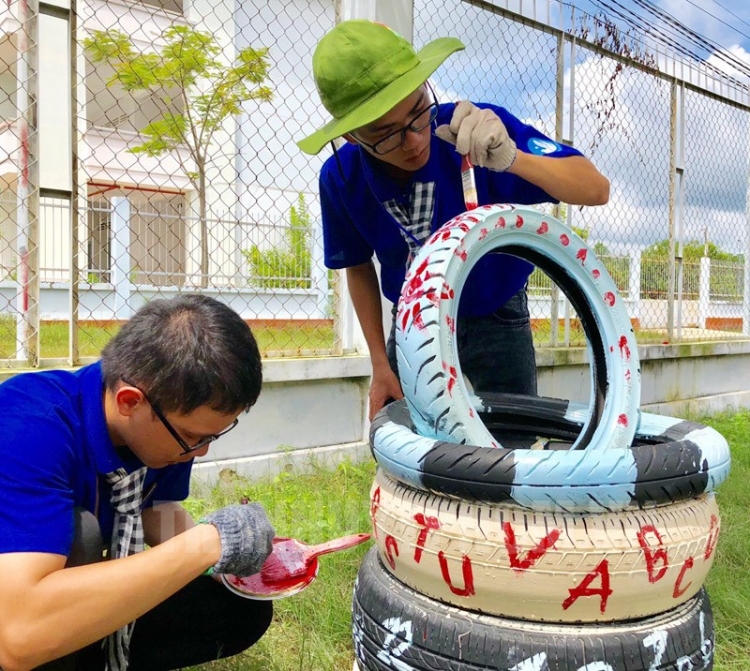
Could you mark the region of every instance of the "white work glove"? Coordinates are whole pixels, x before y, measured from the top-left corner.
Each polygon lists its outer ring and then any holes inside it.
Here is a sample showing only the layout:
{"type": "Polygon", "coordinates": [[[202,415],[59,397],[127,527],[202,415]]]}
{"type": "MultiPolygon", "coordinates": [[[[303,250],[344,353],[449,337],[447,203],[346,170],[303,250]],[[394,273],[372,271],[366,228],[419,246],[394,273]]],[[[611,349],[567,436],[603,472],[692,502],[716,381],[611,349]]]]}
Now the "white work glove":
{"type": "Polygon", "coordinates": [[[509,136],[505,126],[499,117],[490,109],[480,109],[468,101],[460,101],[456,106],[450,124],[437,127],[435,133],[438,137],[456,146],[456,151],[462,155],[468,155],[474,165],[500,172],[506,171],[514,162],[517,152],[516,144],[509,136]]]}

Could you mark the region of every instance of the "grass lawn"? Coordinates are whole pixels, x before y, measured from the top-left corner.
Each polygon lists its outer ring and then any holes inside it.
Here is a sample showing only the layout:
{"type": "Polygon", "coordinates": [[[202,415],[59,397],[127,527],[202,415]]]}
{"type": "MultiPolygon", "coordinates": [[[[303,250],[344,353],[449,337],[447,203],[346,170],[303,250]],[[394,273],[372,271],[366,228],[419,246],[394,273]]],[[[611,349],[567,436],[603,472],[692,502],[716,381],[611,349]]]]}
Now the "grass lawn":
{"type": "MultiPolygon", "coordinates": [[[[269,631],[253,649],[233,658],[199,667],[203,671],[350,671],[353,658],[350,628],[350,608],[353,583],[368,543],[348,551],[322,557],[319,577],[307,590],[293,597],[275,602],[275,620],[269,631]]],[[[314,469],[311,475],[283,474],[271,480],[251,484],[239,478],[228,477],[207,496],[188,500],[193,515],[239,500],[243,496],[262,502],[267,508],[279,535],[296,537],[308,543],[316,543],[341,535],[369,531],[369,491],[375,470],[373,463],[357,464],[344,463],[334,470],[314,469]]],[[[707,582],[716,621],[716,671],[750,671],[750,486],[750,411],[743,412],[696,419],[720,431],[728,440],[732,449],[733,463],[730,478],[719,490],[718,499],[722,517],[722,529],[715,561],[707,582]]]]}
{"type": "MultiPolygon", "coordinates": [[[[292,325],[281,327],[254,327],[253,330],[261,352],[292,356],[304,354],[308,351],[332,350],[333,345],[333,329],[329,326],[303,326],[292,325]]],[[[68,356],[69,340],[69,326],[65,323],[42,323],[40,339],[40,356],[44,358],[64,358],[68,356]]],[[[91,325],[81,322],[78,336],[80,355],[84,357],[97,357],[106,343],[115,335],[119,328],[116,324],[103,325],[91,325]]],[[[0,359],[16,357],[16,327],[13,318],[0,317],[0,359]]]]}

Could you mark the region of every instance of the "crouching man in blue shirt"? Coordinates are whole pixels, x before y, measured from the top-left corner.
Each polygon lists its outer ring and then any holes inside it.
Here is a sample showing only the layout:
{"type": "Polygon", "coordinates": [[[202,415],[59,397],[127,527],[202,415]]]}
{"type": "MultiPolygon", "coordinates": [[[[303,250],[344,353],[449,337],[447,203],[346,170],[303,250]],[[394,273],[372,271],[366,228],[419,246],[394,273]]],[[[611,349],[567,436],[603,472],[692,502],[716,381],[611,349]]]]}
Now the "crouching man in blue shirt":
{"type": "Polygon", "coordinates": [[[195,524],[179,502],[187,498],[192,459],[206,454],[212,441],[236,426],[239,415],[254,405],[261,390],[262,372],[258,346],[248,326],[232,309],[203,295],[152,301],[136,313],[102,351],[101,361],[74,372],[48,371],[17,375],[0,386],[0,665],[6,671],[39,667],[50,669],[176,669],[235,654],[254,644],[268,628],[272,615],[271,603],[248,600],[233,594],[205,572],[249,575],[258,572],[271,550],[274,529],[258,503],[224,507],[195,524]]]}

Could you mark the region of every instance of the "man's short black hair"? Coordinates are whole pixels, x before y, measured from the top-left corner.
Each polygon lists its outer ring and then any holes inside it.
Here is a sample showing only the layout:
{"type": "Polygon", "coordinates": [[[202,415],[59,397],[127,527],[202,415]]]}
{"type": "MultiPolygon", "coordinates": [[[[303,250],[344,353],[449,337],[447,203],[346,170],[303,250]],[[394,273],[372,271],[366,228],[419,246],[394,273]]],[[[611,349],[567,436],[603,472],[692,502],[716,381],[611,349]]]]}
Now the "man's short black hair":
{"type": "Polygon", "coordinates": [[[262,386],[262,366],[258,346],[250,328],[234,310],[213,298],[201,295],[182,295],[174,298],[153,300],[137,311],[104,348],[101,355],[105,386],[112,391],[122,379],[134,384],[148,394],[149,400],[163,411],[187,414],[202,406],[227,414],[248,409],[257,401],[262,386]]]}

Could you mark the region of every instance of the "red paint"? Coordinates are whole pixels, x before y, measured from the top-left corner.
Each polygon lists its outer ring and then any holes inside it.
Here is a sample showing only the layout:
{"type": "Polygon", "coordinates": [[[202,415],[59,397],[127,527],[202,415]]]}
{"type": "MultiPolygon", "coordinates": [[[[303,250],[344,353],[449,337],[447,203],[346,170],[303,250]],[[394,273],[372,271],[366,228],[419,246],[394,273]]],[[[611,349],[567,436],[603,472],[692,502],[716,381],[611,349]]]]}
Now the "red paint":
{"type": "Polygon", "coordinates": [[[581,248],[576,254],[576,258],[581,261],[582,265],[586,263],[585,262],[587,257],[588,250],[585,248],[581,248]]]}
{"type": "Polygon", "coordinates": [[[514,532],[510,522],[506,522],[502,525],[505,533],[504,543],[509,556],[510,565],[513,570],[520,572],[524,571],[532,567],[549,549],[553,547],[560,535],[560,530],[554,529],[548,534],[533,548],[527,552],[524,558],[519,558],[519,553],[514,532]]]}
{"type": "Polygon", "coordinates": [[[487,236],[489,234],[489,230],[487,228],[483,228],[480,230],[479,239],[480,241],[484,240],[487,236]]]}
{"type": "Polygon", "coordinates": [[[655,583],[663,578],[669,567],[669,562],[666,548],[663,547],[663,540],[657,529],[652,525],[643,525],[637,533],[638,542],[644,553],[649,582],[655,583]],[[657,539],[657,546],[655,549],[650,545],[646,536],[648,534],[652,534],[657,539]]]}
{"type": "Polygon", "coordinates": [[[618,424],[624,426],[628,426],[628,419],[627,415],[623,413],[618,416],[618,424]]]}
{"type": "Polygon", "coordinates": [[[455,333],[455,321],[452,317],[448,316],[446,316],[446,323],[448,330],[449,328],[450,333],[455,333]]]}
{"type": "Polygon", "coordinates": [[[608,560],[604,559],[599,564],[593,571],[586,575],[581,583],[577,586],[569,590],[570,595],[562,604],[563,610],[567,610],[576,600],[582,597],[600,596],[600,612],[605,614],[608,599],[612,592],[610,585],[610,577],[608,567],[608,560]],[[601,587],[590,588],[589,586],[597,578],[601,580],[601,587]]]}
{"type": "Polygon", "coordinates": [[[456,256],[461,259],[461,261],[465,262],[467,258],[467,251],[462,249],[456,249],[454,252],[455,256],[456,256]]]}
{"type": "Polygon", "coordinates": [[[623,335],[619,339],[618,344],[622,355],[625,360],[629,360],[631,356],[631,352],[627,343],[627,337],[623,335]]]}
{"type": "Polygon", "coordinates": [[[453,594],[465,597],[475,595],[475,590],[473,580],[473,572],[470,558],[464,554],[462,562],[462,575],[464,584],[464,588],[459,588],[453,585],[451,581],[448,565],[444,552],[440,551],[438,554],[438,558],[441,570],[442,576],[444,580],[453,594]]]}
{"type": "Polygon", "coordinates": [[[596,279],[598,279],[599,278],[601,273],[600,272],[598,269],[594,269],[592,272],[593,277],[596,279]]]}
{"type": "Polygon", "coordinates": [[[615,294],[612,292],[606,292],[603,297],[606,304],[610,307],[614,306],[614,305],[616,301],[615,294]]]}
{"type": "Polygon", "coordinates": [[[426,516],[422,513],[417,513],[414,517],[416,523],[422,527],[418,536],[414,553],[414,559],[416,563],[420,563],[424,546],[426,542],[427,537],[430,530],[436,530],[440,528],[439,520],[433,516],[426,516]]]}
{"type": "Polygon", "coordinates": [[[682,582],[688,570],[693,569],[694,561],[693,557],[688,557],[685,561],[676,580],[672,596],[676,599],[683,595],[688,590],[692,584],[690,581],[683,589],[682,587],[682,582]]]}
{"type": "Polygon", "coordinates": [[[440,296],[441,299],[450,299],[454,298],[455,294],[454,289],[444,282],[442,288],[440,296]]]}
{"type": "Polygon", "coordinates": [[[505,228],[506,226],[506,221],[504,217],[499,217],[497,222],[495,226],[497,228],[505,228]]]}
{"type": "Polygon", "coordinates": [[[373,493],[371,501],[370,510],[370,514],[372,526],[375,535],[377,539],[376,514],[378,510],[380,505],[381,495],[381,489],[379,485],[373,493]]]}
{"type": "Polygon", "coordinates": [[[711,516],[709,532],[706,543],[706,547],[704,553],[704,559],[708,560],[714,552],[718,540],[719,532],[719,527],[717,515],[712,514],[711,516]]]}
{"type": "Polygon", "coordinates": [[[570,241],[569,237],[565,234],[561,234],[560,237],[560,241],[563,246],[568,246],[570,242],[570,241]]]}
{"type": "Polygon", "coordinates": [[[521,228],[524,224],[524,220],[522,216],[518,215],[517,216],[515,226],[517,228],[521,228]]]}
{"type": "Polygon", "coordinates": [[[540,235],[547,233],[549,229],[547,222],[543,221],[537,230],[536,233],[540,235]]]}
{"type": "Polygon", "coordinates": [[[455,385],[457,381],[457,369],[453,366],[449,366],[447,362],[443,362],[443,370],[448,374],[447,387],[448,394],[452,394],[452,390],[455,385]]]}
{"type": "Polygon", "coordinates": [[[399,549],[397,540],[391,535],[389,534],[385,536],[384,542],[386,553],[386,557],[391,568],[391,569],[395,569],[396,561],[395,563],[395,558],[399,556],[399,549]]]}

